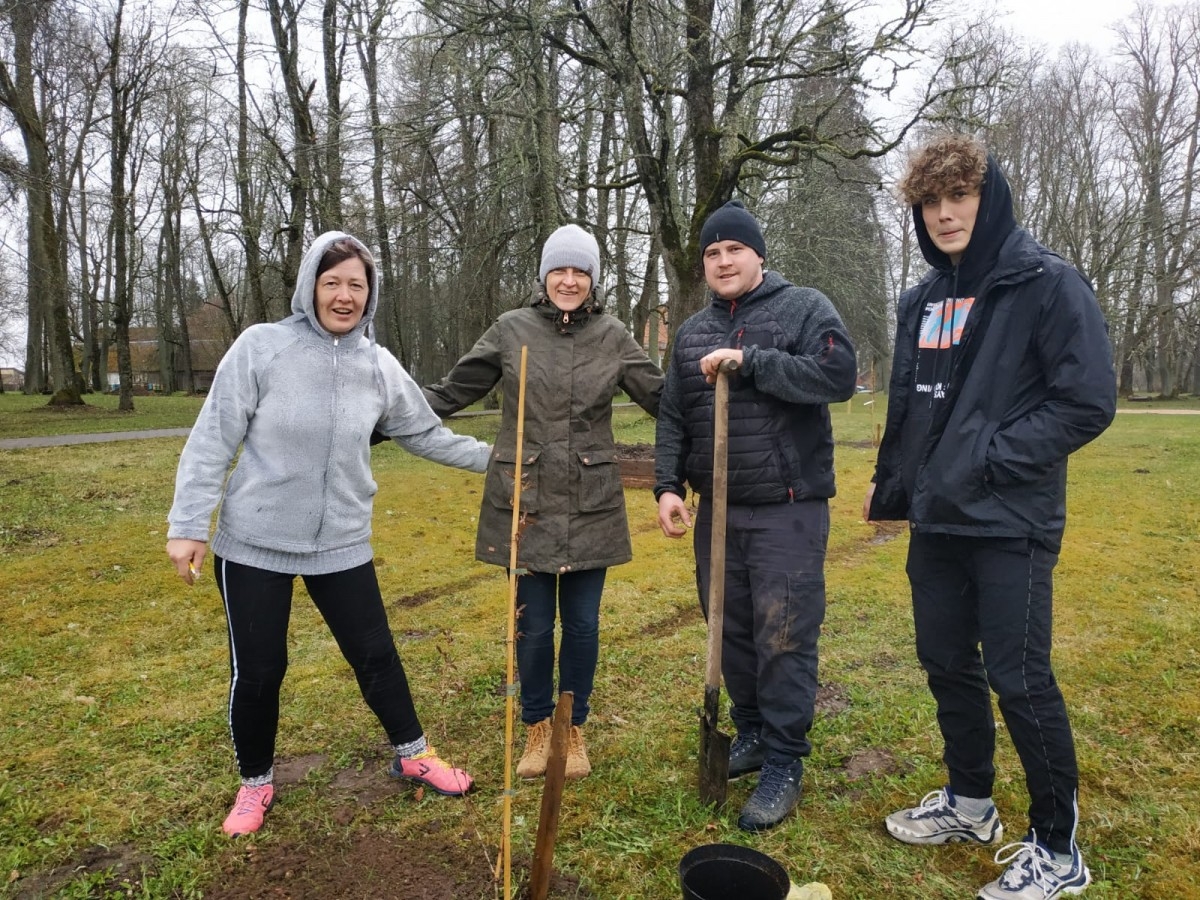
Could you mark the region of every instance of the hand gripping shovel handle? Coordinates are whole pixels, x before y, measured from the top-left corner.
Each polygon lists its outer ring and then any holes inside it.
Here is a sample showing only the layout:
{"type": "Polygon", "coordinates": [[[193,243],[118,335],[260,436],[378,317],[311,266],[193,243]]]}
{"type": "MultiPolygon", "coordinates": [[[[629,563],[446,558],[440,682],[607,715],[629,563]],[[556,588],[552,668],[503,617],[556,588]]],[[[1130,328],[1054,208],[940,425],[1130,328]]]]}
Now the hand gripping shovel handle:
{"type": "Polygon", "coordinates": [[[729,761],[730,737],[718,731],[723,625],[728,469],[728,413],[730,373],[737,369],[737,362],[726,360],[719,365],[715,384],[713,433],[714,445],[712,490],[710,500],[711,522],[711,539],[707,622],[708,626],[704,700],[704,708],[701,718],[700,801],[721,806],[726,800],[729,761]]]}

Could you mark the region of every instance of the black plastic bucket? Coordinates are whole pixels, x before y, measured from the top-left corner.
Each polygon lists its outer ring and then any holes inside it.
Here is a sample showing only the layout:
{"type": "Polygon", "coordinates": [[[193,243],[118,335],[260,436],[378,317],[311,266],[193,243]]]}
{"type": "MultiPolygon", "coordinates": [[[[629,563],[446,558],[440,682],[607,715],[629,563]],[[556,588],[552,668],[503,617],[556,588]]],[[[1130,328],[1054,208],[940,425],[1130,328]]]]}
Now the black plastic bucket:
{"type": "Polygon", "coordinates": [[[715,843],[700,846],[688,852],[678,864],[683,900],[785,900],[790,888],[790,880],[785,870],[777,861],[758,851],[738,845],[715,843]]]}

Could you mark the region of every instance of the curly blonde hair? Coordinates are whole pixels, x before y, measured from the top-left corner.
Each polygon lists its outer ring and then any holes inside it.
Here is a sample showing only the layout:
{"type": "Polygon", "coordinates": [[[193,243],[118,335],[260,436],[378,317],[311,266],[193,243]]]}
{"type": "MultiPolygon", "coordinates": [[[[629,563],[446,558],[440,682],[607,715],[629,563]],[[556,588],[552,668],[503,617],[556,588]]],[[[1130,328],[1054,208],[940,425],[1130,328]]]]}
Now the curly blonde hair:
{"type": "Polygon", "coordinates": [[[906,204],[913,205],[921,202],[925,197],[942,195],[962,186],[978,187],[982,185],[987,167],[987,151],[981,142],[972,136],[963,134],[943,134],[924,144],[910,156],[905,173],[897,185],[897,192],[906,204]]]}

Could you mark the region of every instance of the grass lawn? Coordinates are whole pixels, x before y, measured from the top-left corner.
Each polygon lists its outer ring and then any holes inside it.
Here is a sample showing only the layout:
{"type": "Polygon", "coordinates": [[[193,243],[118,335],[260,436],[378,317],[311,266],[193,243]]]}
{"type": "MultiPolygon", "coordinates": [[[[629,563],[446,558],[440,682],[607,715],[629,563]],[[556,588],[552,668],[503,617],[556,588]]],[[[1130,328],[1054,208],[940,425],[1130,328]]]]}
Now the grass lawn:
{"type": "Polygon", "coordinates": [[[38,395],[29,396],[7,392],[0,396],[0,439],[47,435],[98,433],[188,427],[193,423],[203,402],[204,397],[180,395],[134,397],[134,412],[122,412],[117,409],[119,398],[114,394],[85,394],[85,404],[80,407],[48,407],[46,397],[38,395]]]}
{"type": "MultiPolygon", "coordinates": [[[[465,802],[388,787],[383,739],[325,627],[298,586],[277,754],[293,772],[259,836],[231,843],[218,830],[237,785],[225,718],[228,670],[224,619],[210,571],[192,590],[179,583],[164,555],[165,521],[181,439],[0,452],[0,864],[9,876],[0,897],[211,897],[285,847],[340,853],[348,836],[369,834],[397,845],[453,848],[457,859],[492,865],[501,834],[505,577],[471,557],[482,479],[412,458],[390,444],[376,448],[376,555],[389,614],[427,732],[444,755],[472,770],[481,788],[465,802]]],[[[555,862],[582,898],[678,898],[677,861],[697,844],[720,840],[753,846],[782,861],[795,882],[824,881],[838,898],[962,898],[996,876],[991,849],[975,847],[911,848],[887,837],[880,819],[944,783],[933,706],[915,660],[904,566],[906,534],[861,523],[861,499],[875,459],[870,443],[883,412],[865,394],[834,409],[839,495],[833,500],[819,710],[800,812],[776,830],[754,837],[737,831],[736,814],[754,779],[733,783],[727,810],[715,814],[696,799],[697,712],[702,698],[704,627],[697,610],[690,544],[660,535],[649,490],[626,492],[636,560],[610,572],[603,609],[601,660],[587,735],[594,775],[565,789],[555,862]]],[[[1073,716],[1082,777],[1080,841],[1095,881],[1089,899],[1200,897],[1200,834],[1193,825],[1200,802],[1200,603],[1200,416],[1130,415],[1074,458],[1070,472],[1070,517],[1056,584],[1056,670],[1073,716]]],[[[189,398],[137,398],[139,413],[53,413],[35,409],[43,398],[0,397],[0,436],[187,426],[199,402],[189,398]]],[[[1021,836],[1027,799],[1015,753],[1000,733],[996,798],[1012,840],[1021,836]]],[[[517,784],[513,807],[514,876],[523,881],[537,825],[541,783],[517,784]]],[[[652,442],[654,424],[637,410],[620,411],[617,432],[624,443],[652,442]]],[[[496,420],[481,417],[452,423],[486,437],[496,420]]],[[[458,900],[497,893],[448,894],[458,900]]]]}

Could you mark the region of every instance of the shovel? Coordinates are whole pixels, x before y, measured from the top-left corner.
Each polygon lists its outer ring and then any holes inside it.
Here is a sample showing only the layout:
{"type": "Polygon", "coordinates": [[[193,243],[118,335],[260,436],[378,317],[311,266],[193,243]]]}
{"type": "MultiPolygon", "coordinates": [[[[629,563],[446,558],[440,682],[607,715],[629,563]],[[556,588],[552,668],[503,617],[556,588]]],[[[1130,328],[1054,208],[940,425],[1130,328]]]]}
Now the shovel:
{"type": "Polygon", "coordinates": [[[707,651],[703,709],[700,719],[699,794],[701,802],[720,808],[726,802],[731,738],[718,730],[723,624],[727,488],[729,374],[737,369],[736,361],[725,360],[719,366],[715,384],[714,415],[714,448],[711,505],[711,541],[707,622],[707,651]]]}

